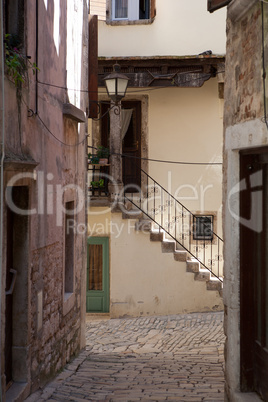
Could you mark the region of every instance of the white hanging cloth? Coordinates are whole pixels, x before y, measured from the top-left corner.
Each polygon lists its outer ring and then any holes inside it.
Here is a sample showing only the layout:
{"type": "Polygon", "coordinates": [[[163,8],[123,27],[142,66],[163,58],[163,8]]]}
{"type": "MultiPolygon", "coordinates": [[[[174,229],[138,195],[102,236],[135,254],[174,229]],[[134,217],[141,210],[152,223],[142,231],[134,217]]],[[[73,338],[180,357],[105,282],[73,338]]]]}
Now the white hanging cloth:
{"type": "Polygon", "coordinates": [[[133,111],[133,109],[121,109],[121,139],[123,140],[129,127],[129,126],[131,119],[133,111]]]}

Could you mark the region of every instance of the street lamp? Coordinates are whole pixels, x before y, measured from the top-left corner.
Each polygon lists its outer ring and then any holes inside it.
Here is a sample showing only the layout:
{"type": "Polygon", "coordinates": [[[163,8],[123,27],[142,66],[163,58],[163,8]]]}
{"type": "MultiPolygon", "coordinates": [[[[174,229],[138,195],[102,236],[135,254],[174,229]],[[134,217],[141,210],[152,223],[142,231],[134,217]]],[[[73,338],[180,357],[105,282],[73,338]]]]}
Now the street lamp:
{"type": "Polygon", "coordinates": [[[116,63],[113,67],[113,72],[106,77],[104,79],[106,86],[107,93],[108,95],[117,106],[119,102],[124,96],[125,96],[128,84],[129,78],[125,75],[121,73],[120,72],[120,65],[116,63]]]}

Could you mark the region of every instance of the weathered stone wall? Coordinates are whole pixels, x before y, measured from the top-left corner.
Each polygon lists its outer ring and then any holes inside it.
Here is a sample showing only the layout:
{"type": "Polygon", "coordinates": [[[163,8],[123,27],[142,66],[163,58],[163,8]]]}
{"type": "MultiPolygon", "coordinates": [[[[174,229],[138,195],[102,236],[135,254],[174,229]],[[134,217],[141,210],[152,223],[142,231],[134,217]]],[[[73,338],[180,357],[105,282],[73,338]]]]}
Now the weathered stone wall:
{"type": "MultiPolygon", "coordinates": [[[[38,49],[38,84],[34,75],[29,70],[29,82],[24,84],[19,98],[13,83],[5,76],[6,147],[6,158],[5,185],[11,186],[9,180],[20,172],[29,176],[15,182],[15,186],[22,185],[28,188],[29,200],[29,209],[35,211],[27,217],[27,251],[23,268],[23,281],[19,268],[14,293],[16,298],[13,304],[13,329],[17,325],[16,320],[19,313],[23,316],[19,339],[14,334],[13,345],[13,371],[18,379],[27,385],[20,396],[20,400],[49,380],[85,345],[85,315],[86,233],[74,233],[73,292],[64,290],[65,252],[64,204],[73,200],[76,207],[79,200],[83,203],[79,213],[74,215],[75,225],[85,224],[86,214],[86,141],[87,125],[63,114],[63,104],[70,103],[85,113],[87,105],[87,95],[84,91],[87,85],[88,10],[86,0],[79,2],[66,1],[39,3],[38,18],[39,30],[36,36],[35,0],[27,0],[25,4],[25,52],[35,63],[36,47],[36,38],[38,49]],[[80,197],[74,189],[65,186],[76,186],[80,192],[80,197]],[[35,161],[34,165],[29,167],[29,163],[35,161]],[[24,359],[19,358],[23,352],[24,359]]],[[[5,296],[2,300],[1,377],[4,395],[5,391],[4,329],[6,324],[5,309],[5,296]]],[[[2,294],[5,295],[6,251],[4,247],[2,294]]],[[[9,230],[18,230],[5,225],[4,231],[6,237],[9,230]]],[[[5,215],[7,210],[5,203],[5,215]]]]}
{"type": "MultiPolygon", "coordinates": [[[[240,150],[257,148],[268,144],[268,134],[264,119],[264,101],[262,48],[262,21],[261,2],[256,1],[242,16],[232,14],[232,20],[227,16],[227,42],[225,72],[225,85],[224,136],[223,165],[223,227],[225,243],[224,250],[224,292],[226,345],[225,346],[225,368],[226,390],[225,400],[234,402],[245,400],[245,394],[240,393],[240,238],[239,216],[240,212],[239,197],[240,165],[240,150]]],[[[264,3],[265,43],[268,33],[267,15],[268,9],[264,3]]],[[[246,396],[248,401],[257,400],[255,394],[251,394],[246,396]]]]}
{"type": "Polygon", "coordinates": [[[63,288],[62,249],[63,245],[61,241],[34,251],[32,257],[31,281],[32,285],[31,314],[31,377],[33,389],[39,388],[37,387],[51,377],[65,365],[73,355],[77,354],[80,349],[80,299],[81,284],[77,281],[76,291],[77,299],[74,308],[66,315],[63,314],[63,304],[62,300],[63,288]],[[43,289],[43,295],[42,328],[38,330],[37,294],[40,288],[43,289]]]}
{"type": "Polygon", "coordinates": [[[230,19],[227,20],[227,45],[225,71],[226,80],[225,83],[225,109],[224,122],[226,127],[248,120],[257,118],[263,116],[263,102],[262,79],[262,58],[261,60],[262,46],[261,13],[260,3],[258,3],[241,20],[236,23],[232,23],[230,19]]]}

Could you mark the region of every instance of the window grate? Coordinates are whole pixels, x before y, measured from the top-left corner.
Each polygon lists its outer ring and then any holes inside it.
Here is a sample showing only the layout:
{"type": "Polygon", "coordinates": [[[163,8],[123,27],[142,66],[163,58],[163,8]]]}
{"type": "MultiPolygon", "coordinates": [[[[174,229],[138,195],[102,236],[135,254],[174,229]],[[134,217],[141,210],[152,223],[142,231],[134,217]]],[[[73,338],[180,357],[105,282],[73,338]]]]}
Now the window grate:
{"type": "Polygon", "coordinates": [[[213,240],[213,215],[194,215],[193,220],[193,239],[196,240],[213,240]]]}

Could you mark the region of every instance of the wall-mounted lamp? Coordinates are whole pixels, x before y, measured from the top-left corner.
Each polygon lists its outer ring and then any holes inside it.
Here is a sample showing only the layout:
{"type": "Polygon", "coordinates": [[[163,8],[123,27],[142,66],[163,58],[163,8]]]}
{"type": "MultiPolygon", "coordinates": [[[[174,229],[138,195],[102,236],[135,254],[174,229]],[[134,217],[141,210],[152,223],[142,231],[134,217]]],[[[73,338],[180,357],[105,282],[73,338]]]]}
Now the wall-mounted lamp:
{"type": "Polygon", "coordinates": [[[104,79],[108,96],[114,101],[115,105],[118,105],[119,101],[125,96],[128,84],[129,78],[125,75],[121,73],[120,72],[120,65],[116,63],[113,67],[113,72],[106,77],[104,79]]]}

